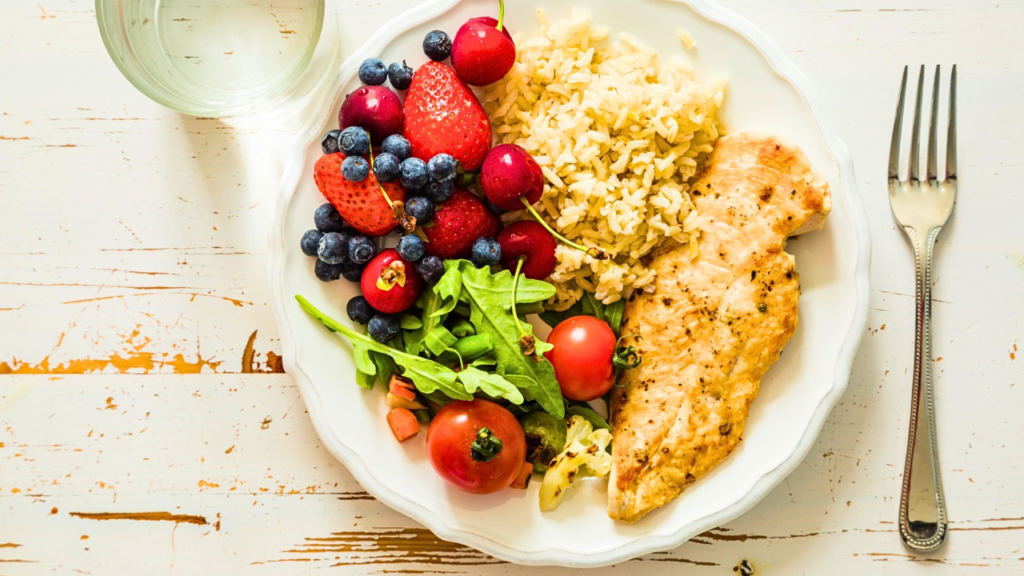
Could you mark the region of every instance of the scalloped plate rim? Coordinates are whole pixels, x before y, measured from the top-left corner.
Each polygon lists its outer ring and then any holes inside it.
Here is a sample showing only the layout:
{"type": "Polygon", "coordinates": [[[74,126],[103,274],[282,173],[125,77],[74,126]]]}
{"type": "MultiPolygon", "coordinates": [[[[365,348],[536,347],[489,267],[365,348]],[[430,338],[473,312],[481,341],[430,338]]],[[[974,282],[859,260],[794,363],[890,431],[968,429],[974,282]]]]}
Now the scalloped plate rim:
{"type": "Polygon", "coordinates": [[[858,261],[854,270],[857,298],[856,307],[835,365],[832,387],[819,403],[795,451],[778,466],[762,476],[744,497],[716,513],[682,526],[671,534],[642,536],[622,545],[599,551],[576,551],[553,547],[529,551],[520,550],[462,527],[449,525],[430,509],[392,491],[378,482],[365,462],[333,435],[322,433],[328,429],[326,413],[315,386],[294,359],[295,336],[291,330],[283,283],[285,210],[299,186],[306,150],[315,144],[313,137],[322,124],[318,119],[340,89],[356,71],[356,65],[365,55],[379,52],[387,43],[456,5],[463,0],[431,0],[401,14],[383,26],[339,66],[333,81],[323,85],[305,129],[294,138],[288,162],[280,183],[281,193],[275,202],[275,219],[270,228],[268,276],[271,308],[280,330],[285,370],[297,383],[316,431],[326,447],[370,494],[388,506],[423,524],[441,539],[469,546],[503,560],[526,565],[555,565],[569,567],[595,567],[608,565],[651,553],[675,548],[698,534],[726,523],[750,509],[799,465],[810,450],[827,417],[847,387],[854,356],[866,325],[869,290],[870,238],[865,211],[858,195],[851,154],[825,113],[818,94],[806,76],[772,39],[748,20],[710,0],[663,0],[687,5],[702,16],[729,29],[755,48],[777,75],[793,87],[807,106],[828,151],[837,165],[842,183],[841,193],[850,213],[857,235],[858,261]]]}

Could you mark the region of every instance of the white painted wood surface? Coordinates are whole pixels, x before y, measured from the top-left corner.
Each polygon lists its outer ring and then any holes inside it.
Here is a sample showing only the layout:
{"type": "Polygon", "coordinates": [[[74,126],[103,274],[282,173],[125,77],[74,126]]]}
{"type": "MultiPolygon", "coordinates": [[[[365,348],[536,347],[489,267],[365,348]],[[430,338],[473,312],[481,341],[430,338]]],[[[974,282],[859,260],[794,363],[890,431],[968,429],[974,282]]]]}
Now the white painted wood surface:
{"type": "MultiPolygon", "coordinates": [[[[132,89],[109,60],[97,33],[92,1],[0,2],[0,574],[305,574],[331,567],[337,573],[567,574],[572,571],[515,567],[442,541],[370,498],[317,442],[294,384],[276,370],[279,350],[264,283],[265,232],[281,165],[281,147],[300,119],[271,126],[189,118],[164,110],[132,89]]],[[[674,550],[594,573],[727,574],[745,558],[762,574],[1024,574],[1024,477],[1019,440],[1024,436],[1024,359],[1016,359],[1024,321],[1024,114],[1020,104],[1024,86],[1024,0],[722,0],[771,34],[816,83],[855,158],[874,242],[871,316],[847,394],[831,416],[809,458],[792,476],[745,516],[674,550]],[[952,221],[939,239],[935,293],[935,356],[941,463],[953,525],[949,544],[936,554],[915,557],[901,547],[895,525],[909,398],[913,295],[910,251],[890,215],[884,188],[884,168],[898,78],[903,63],[960,64],[960,199],[952,221]]],[[[346,52],[352,50],[380,25],[416,0],[335,0],[346,52]]]]}

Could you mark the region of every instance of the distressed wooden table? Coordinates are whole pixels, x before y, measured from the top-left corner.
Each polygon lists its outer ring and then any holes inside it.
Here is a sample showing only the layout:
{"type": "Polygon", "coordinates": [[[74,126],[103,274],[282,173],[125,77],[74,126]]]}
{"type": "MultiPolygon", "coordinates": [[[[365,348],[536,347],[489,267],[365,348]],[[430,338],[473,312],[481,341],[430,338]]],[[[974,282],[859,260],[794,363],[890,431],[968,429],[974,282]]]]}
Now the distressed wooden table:
{"type": "MultiPolygon", "coordinates": [[[[319,444],[291,378],[283,373],[265,286],[266,233],[286,138],[299,124],[241,126],[169,113],[135,91],[110,63],[98,35],[92,3],[86,0],[0,0],[0,515],[0,574],[304,574],[331,568],[334,573],[569,574],[571,570],[522,568],[443,541],[371,498],[319,444]]],[[[848,389],[803,465],[749,513],[678,548],[594,573],[729,575],[745,560],[760,574],[1024,574],[1024,468],[1021,464],[1024,359],[1017,360],[1024,319],[1024,156],[1022,0],[722,0],[771,34],[816,83],[855,158],[874,243],[870,317],[848,389]],[[898,78],[903,63],[960,64],[960,204],[939,241],[935,283],[935,353],[940,451],[952,525],[948,546],[934,555],[916,556],[902,548],[895,527],[908,409],[914,297],[911,252],[888,211],[884,170],[898,78]]],[[[380,25],[416,0],[338,0],[345,51],[351,51],[380,25]]]]}

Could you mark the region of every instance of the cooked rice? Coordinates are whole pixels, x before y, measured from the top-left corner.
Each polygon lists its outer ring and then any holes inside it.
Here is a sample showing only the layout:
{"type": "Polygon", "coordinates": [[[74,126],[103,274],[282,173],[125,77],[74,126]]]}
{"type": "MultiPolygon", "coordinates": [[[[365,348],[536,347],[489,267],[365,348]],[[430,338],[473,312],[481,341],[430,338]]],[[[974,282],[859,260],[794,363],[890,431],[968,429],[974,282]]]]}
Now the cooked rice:
{"type": "MultiPolygon", "coordinates": [[[[546,180],[545,193],[535,208],[564,236],[585,246],[604,248],[613,258],[601,261],[561,244],[557,250],[558,264],[551,278],[557,291],[552,304],[557,309],[567,308],[587,291],[609,304],[640,290],[653,291],[654,274],[639,261],[666,237],[690,245],[691,255],[696,257],[699,219],[686,185],[720,133],[716,115],[724,97],[724,81],[707,86],[697,85],[691,68],[678,62],[658,68],[656,54],[625,35],[606,47],[607,31],[593,28],[589,11],[574,8],[569,18],[552,23],[538,10],[543,32],[539,37],[517,38],[517,62],[505,79],[485,89],[484,104],[500,141],[525,147],[541,166],[546,180]]],[[[522,211],[511,218],[529,217],[522,211]]]]}

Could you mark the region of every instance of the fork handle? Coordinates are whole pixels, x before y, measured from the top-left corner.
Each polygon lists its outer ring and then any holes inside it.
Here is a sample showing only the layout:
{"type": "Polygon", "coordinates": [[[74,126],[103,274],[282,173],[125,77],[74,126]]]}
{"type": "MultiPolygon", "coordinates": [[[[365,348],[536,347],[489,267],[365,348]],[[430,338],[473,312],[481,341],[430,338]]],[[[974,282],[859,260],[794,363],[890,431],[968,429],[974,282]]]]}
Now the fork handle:
{"type": "Polygon", "coordinates": [[[910,549],[921,552],[933,551],[942,546],[948,533],[948,521],[938,462],[931,360],[931,271],[934,241],[942,227],[938,227],[925,231],[916,230],[908,227],[906,231],[913,244],[916,262],[916,324],[913,387],[909,425],[908,442],[899,513],[899,531],[904,544],[910,549]]]}

